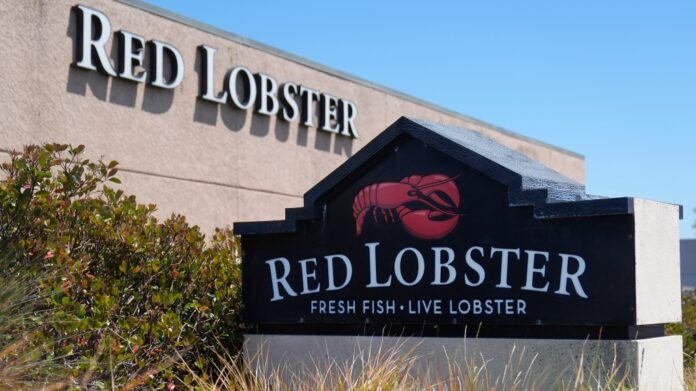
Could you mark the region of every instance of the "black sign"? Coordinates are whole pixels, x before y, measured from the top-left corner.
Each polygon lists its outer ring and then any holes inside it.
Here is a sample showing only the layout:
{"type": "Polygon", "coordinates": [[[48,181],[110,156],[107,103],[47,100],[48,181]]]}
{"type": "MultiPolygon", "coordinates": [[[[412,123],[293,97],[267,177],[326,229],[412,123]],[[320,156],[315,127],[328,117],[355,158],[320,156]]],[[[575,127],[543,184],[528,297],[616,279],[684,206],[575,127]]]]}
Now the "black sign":
{"type": "Polygon", "coordinates": [[[583,186],[475,132],[402,118],[305,195],[305,208],[287,210],[286,221],[235,224],[235,231],[242,236],[243,260],[243,289],[246,318],[250,324],[411,325],[437,324],[628,326],[636,324],[632,198],[602,199],[586,196],[583,186]]]}

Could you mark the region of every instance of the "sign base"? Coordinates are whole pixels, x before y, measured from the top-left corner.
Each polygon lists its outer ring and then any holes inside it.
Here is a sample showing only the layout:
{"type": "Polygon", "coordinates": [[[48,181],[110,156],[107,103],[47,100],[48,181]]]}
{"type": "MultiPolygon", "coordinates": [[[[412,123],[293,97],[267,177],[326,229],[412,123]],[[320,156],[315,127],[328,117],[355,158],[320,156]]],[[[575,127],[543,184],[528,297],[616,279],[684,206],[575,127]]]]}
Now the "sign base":
{"type": "Polygon", "coordinates": [[[403,360],[398,364],[411,374],[430,381],[444,381],[456,375],[463,384],[467,382],[486,388],[507,388],[515,385],[517,389],[554,389],[560,385],[572,386],[578,381],[592,386],[625,380],[623,384],[642,390],[683,390],[682,340],[680,336],[667,336],[634,340],[505,339],[499,338],[370,337],[358,336],[280,335],[250,335],[245,335],[244,352],[246,361],[257,373],[270,375],[277,370],[285,380],[296,376],[302,377],[332,371],[338,376],[346,373],[345,368],[352,366],[352,373],[358,373],[366,365],[377,366],[389,360],[403,360]]]}

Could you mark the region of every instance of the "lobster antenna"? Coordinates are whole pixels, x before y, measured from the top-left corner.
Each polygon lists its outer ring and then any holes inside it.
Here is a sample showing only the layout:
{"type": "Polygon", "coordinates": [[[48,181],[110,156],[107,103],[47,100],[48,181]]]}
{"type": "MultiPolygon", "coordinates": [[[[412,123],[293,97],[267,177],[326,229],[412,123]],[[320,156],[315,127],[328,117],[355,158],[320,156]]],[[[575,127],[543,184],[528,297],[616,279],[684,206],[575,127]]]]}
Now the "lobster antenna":
{"type": "MultiPolygon", "coordinates": [[[[447,210],[444,209],[429,199],[429,197],[425,198],[421,197],[421,201],[425,203],[436,210],[437,210],[448,215],[463,215],[463,213],[459,213],[447,210]]],[[[421,190],[424,189],[453,181],[464,173],[460,173],[455,176],[425,185],[417,187],[419,193],[421,193],[421,190]]]]}
{"type": "Polygon", "coordinates": [[[452,177],[448,178],[421,186],[416,187],[420,190],[445,183],[450,182],[454,180],[463,174],[464,173],[460,173],[452,177]]]}

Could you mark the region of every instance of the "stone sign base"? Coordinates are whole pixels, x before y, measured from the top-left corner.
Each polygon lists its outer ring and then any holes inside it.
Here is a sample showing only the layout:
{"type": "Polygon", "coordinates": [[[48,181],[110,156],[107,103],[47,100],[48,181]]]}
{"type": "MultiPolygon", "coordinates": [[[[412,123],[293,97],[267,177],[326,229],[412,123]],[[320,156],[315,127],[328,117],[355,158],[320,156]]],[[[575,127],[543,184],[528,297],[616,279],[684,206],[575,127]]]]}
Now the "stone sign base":
{"type": "Polygon", "coordinates": [[[246,335],[244,349],[246,360],[259,373],[269,374],[277,370],[286,379],[296,375],[312,375],[330,370],[345,374],[345,368],[352,365],[354,374],[363,367],[383,364],[389,360],[403,360],[397,363],[415,376],[427,376],[431,382],[444,381],[456,375],[461,384],[472,383],[484,389],[510,387],[515,384],[516,389],[555,389],[563,385],[571,387],[578,382],[591,386],[615,384],[624,378],[624,384],[643,390],[683,390],[682,338],[678,335],[634,340],[581,340],[470,338],[326,336],[280,335],[246,335]]]}

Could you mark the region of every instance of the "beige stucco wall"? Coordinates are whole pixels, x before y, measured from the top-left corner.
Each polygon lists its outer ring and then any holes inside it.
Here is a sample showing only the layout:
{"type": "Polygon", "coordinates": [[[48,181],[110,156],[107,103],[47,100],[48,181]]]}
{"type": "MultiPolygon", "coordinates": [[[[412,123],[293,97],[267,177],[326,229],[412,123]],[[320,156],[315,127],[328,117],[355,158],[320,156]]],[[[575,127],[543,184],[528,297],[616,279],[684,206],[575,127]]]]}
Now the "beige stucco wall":
{"type": "Polygon", "coordinates": [[[114,31],[121,29],[172,44],[184,55],[185,73],[183,84],[170,91],[109,77],[73,66],[75,18],[70,9],[77,2],[65,0],[0,0],[0,46],[3,58],[0,62],[1,87],[0,92],[0,150],[20,149],[23,144],[53,141],[86,145],[91,156],[118,160],[121,164],[121,177],[127,190],[134,192],[142,202],[156,202],[162,216],[173,212],[182,213],[205,230],[239,221],[283,218],[284,208],[300,206],[302,194],[403,114],[477,130],[581,182],[585,181],[583,157],[527,139],[499,131],[484,123],[448,113],[382,89],[308,66],[258,47],[250,46],[127,4],[103,0],[84,0],[79,3],[106,13],[114,31]],[[253,71],[269,74],[279,82],[291,81],[356,102],[358,109],[357,126],[361,136],[357,141],[270,118],[197,99],[199,83],[196,49],[202,43],[216,48],[216,84],[221,87],[225,71],[237,65],[245,65],[253,71]]]}

